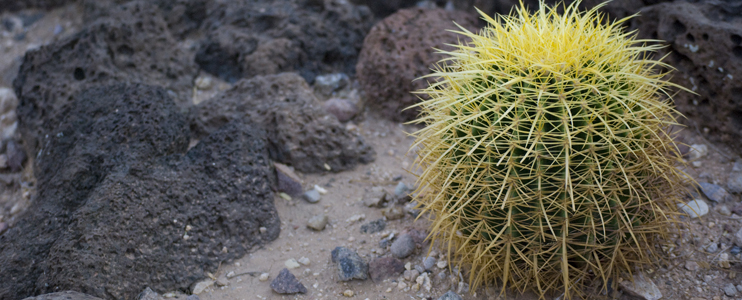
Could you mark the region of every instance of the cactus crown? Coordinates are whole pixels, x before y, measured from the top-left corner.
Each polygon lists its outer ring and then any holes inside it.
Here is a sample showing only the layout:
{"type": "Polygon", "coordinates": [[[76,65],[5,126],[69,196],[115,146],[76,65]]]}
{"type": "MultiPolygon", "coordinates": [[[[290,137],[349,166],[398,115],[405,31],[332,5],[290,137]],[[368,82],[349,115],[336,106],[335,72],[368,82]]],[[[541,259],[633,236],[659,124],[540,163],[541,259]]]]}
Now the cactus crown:
{"type": "Polygon", "coordinates": [[[453,263],[471,266],[469,278],[473,291],[480,283],[498,281],[504,287],[536,291],[541,297],[553,292],[584,296],[584,288],[597,278],[602,288],[635,271],[635,267],[655,262],[658,249],[654,242],[667,234],[668,224],[677,220],[677,205],[684,195],[686,179],[676,167],[681,161],[669,127],[676,124],[676,115],[668,91],[669,87],[683,88],[662,80],[670,66],[647,56],[661,46],[647,44],[648,40],[634,40],[635,32],[623,33],[620,25],[629,18],[608,24],[596,7],[587,11],[578,11],[579,1],[563,6],[563,14],[541,2],[537,11],[530,15],[523,4],[508,16],[490,17],[479,11],[489,25],[476,34],[459,27],[468,42],[456,44],[454,52],[438,51],[446,56],[428,77],[435,81],[419,92],[430,96],[419,104],[423,112],[417,122],[427,125],[416,133],[417,165],[422,171],[418,179],[417,199],[423,209],[434,213],[430,238],[442,241],[453,263]]]}

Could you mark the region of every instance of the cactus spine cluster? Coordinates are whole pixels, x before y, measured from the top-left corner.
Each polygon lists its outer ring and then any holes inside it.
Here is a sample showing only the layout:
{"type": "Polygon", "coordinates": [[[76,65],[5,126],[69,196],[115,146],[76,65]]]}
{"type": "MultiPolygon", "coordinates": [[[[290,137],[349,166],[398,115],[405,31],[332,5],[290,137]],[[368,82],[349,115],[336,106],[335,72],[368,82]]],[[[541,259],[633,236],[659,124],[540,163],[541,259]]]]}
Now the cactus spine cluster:
{"type": "Polygon", "coordinates": [[[635,32],[623,33],[621,26],[628,18],[610,24],[598,10],[579,11],[577,2],[560,7],[563,13],[542,3],[533,14],[522,5],[508,16],[491,17],[479,12],[489,25],[476,34],[461,27],[462,40],[454,51],[440,51],[446,56],[426,79],[433,80],[427,88],[418,92],[430,96],[419,104],[423,111],[418,121],[426,126],[416,133],[417,166],[419,170],[417,200],[425,211],[432,212],[431,238],[443,243],[453,263],[468,267],[472,289],[483,283],[493,283],[520,291],[533,290],[542,297],[548,294],[585,297],[586,286],[598,286],[603,289],[630,275],[639,267],[656,262],[658,251],[657,239],[667,236],[669,224],[679,220],[677,205],[685,194],[686,176],[677,168],[682,162],[669,128],[677,122],[668,88],[683,88],[663,80],[671,67],[647,56],[661,47],[646,40],[635,40],[635,32]]]}

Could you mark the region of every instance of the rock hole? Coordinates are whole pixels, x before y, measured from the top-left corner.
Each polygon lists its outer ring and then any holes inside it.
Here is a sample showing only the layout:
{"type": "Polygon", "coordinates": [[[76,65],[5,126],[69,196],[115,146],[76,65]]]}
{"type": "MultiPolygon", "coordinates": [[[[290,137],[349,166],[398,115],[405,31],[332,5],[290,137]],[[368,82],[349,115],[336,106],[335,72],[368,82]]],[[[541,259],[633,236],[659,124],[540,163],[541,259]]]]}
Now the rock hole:
{"type": "Polygon", "coordinates": [[[695,38],[692,34],[688,33],[687,35],[686,33],[686,38],[689,42],[694,43],[695,43],[695,38]]]}
{"type": "Polygon", "coordinates": [[[705,33],[702,35],[703,40],[708,41],[709,39],[709,35],[705,33]]]}
{"type": "Polygon", "coordinates": [[[742,59],[742,47],[740,46],[735,46],[732,50],[732,52],[736,58],[742,59]]]}
{"type": "MultiPolygon", "coordinates": [[[[736,87],[737,88],[732,88],[730,92],[731,92],[732,98],[732,103],[736,105],[737,106],[742,106],[742,88],[736,87]]],[[[742,120],[739,121],[742,122],[742,120]]]]}
{"type": "Polygon", "coordinates": [[[672,32],[674,36],[676,36],[685,32],[686,32],[687,28],[685,25],[678,20],[674,20],[676,21],[672,24],[672,32]]]}
{"type": "Polygon", "coordinates": [[[122,45],[118,47],[117,52],[117,53],[129,56],[133,54],[134,52],[134,50],[130,47],[127,45],[122,45]]]}
{"type": "Polygon", "coordinates": [[[730,37],[731,41],[736,45],[740,45],[742,42],[742,36],[736,34],[732,34],[730,37]]]}
{"type": "Polygon", "coordinates": [[[75,68],[74,73],[74,78],[79,81],[84,80],[85,78],[85,74],[83,69],[78,67],[79,68],[75,68]]]}
{"type": "Polygon", "coordinates": [[[731,112],[729,116],[732,127],[736,129],[738,131],[742,131],[742,111],[736,110],[731,112]]]}

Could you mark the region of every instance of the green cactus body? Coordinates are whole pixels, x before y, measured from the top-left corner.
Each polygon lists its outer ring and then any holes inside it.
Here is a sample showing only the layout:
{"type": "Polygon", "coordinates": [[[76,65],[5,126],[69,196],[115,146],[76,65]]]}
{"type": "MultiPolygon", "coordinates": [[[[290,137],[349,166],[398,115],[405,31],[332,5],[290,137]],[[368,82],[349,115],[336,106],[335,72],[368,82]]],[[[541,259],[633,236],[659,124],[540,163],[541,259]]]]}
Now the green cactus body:
{"type": "Polygon", "coordinates": [[[667,234],[668,224],[677,220],[677,205],[685,193],[686,179],[678,169],[677,147],[667,129],[676,123],[676,112],[666,91],[672,84],[661,79],[668,74],[657,71],[668,66],[644,55],[659,48],[633,39],[633,35],[620,32],[620,22],[606,25],[596,9],[579,13],[576,2],[565,7],[562,15],[542,4],[537,12],[530,14],[522,7],[513,14],[496,20],[481,14],[490,25],[477,34],[464,30],[458,32],[470,40],[451,52],[440,52],[448,56],[428,78],[435,78],[428,88],[419,92],[429,95],[430,99],[420,103],[423,112],[418,122],[427,126],[416,133],[417,164],[422,170],[418,180],[418,201],[423,209],[435,215],[430,236],[443,242],[453,262],[471,267],[468,278],[475,289],[482,282],[498,281],[505,287],[537,291],[542,297],[551,292],[580,295],[595,278],[606,286],[609,280],[635,271],[635,267],[656,261],[657,248],[654,242],[667,234]]]}

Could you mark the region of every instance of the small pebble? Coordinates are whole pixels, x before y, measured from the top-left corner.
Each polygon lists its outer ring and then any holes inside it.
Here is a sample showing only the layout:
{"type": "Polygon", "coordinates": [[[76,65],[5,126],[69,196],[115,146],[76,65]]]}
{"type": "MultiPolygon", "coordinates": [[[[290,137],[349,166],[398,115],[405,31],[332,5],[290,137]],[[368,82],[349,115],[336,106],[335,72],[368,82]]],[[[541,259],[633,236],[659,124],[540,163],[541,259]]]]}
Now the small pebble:
{"type": "Polygon", "coordinates": [[[270,285],[273,290],[277,293],[282,294],[287,294],[306,293],[307,291],[306,287],[300,282],[298,280],[294,275],[290,273],[288,269],[284,268],[280,272],[278,276],[272,281],[270,285]]]}
{"type": "Polygon", "coordinates": [[[314,185],[314,190],[318,191],[321,195],[324,195],[328,193],[329,192],[325,189],[317,185],[314,185]]]}
{"type": "Polygon", "coordinates": [[[291,270],[291,269],[295,269],[299,267],[300,267],[300,265],[297,261],[296,259],[292,258],[287,260],[286,259],[285,263],[284,263],[287,268],[291,270]]]}
{"type": "Polygon", "coordinates": [[[267,281],[269,278],[269,273],[261,273],[259,276],[259,281],[267,281]]]}
{"type": "Polygon", "coordinates": [[[709,211],[708,204],[703,200],[699,199],[695,199],[685,204],[679,204],[678,206],[691,218],[695,218],[706,215],[709,211]]]}
{"type": "Polygon", "coordinates": [[[311,262],[309,258],[306,257],[302,257],[297,261],[303,265],[307,266],[311,264],[311,262]]]}
{"type": "Polygon", "coordinates": [[[441,272],[437,274],[438,279],[442,282],[444,280],[445,280],[447,276],[445,272],[441,272]]]}
{"type": "Polygon", "coordinates": [[[728,207],[727,205],[722,204],[717,206],[713,209],[721,215],[724,216],[730,216],[732,213],[728,207]]]}
{"type": "Polygon", "coordinates": [[[692,144],[690,147],[690,151],[689,153],[690,159],[694,160],[697,159],[701,158],[707,155],[708,153],[708,147],[704,144],[692,144]]]}
{"type": "Polygon", "coordinates": [[[361,226],[360,230],[362,234],[363,233],[371,234],[383,231],[385,229],[386,225],[386,221],[382,218],[374,221],[369,222],[361,226]]]}
{"type": "Polygon", "coordinates": [[[338,279],[342,281],[349,281],[355,279],[363,280],[368,279],[369,265],[354,251],[344,247],[337,247],[331,251],[331,260],[333,263],[337,263],[338,275],[338,279]]]}
{"type": "Polygon", "coordinates": [[[395,258],[391,257],[377,257],[372,260],[369,264],[369,274],[371,278],[374,282],[380,282],[388,278],[394,278],[398,277],[400,273],[410,271],[405,271],[403,263],[399,260],[395,258]]]}
{"type": "Polygon", "coordinates": [[[731,267],[729,259],[729,254],[725,252],[726,253],[722,253],[719,255],[718,262],[719,266],[725,269],[727,269],[731,267]]]}
{"type": "Polygon", "coordinates": [[[328,217],[326,215],[322,214],[323,215],[318,215],[313,217],[309,219],[307,223],[307,227],[317,231],[322,231],[326,226],[329,221],[328,217]]]}
{"type": "Polygon", "coordinates": [[[462,298],[457,294],[452,291],[449,291],[443,295],[436,300],[462,300],[462,298]]]}
{"type": "Polygon", "coordinates": [[[312,190],[306,191],[303,195],[303,197],[307,202],[312,203],[316,203],[320,201],[320,194],[317,190],[313,189],[312,190]]]}
{"type": "Polygon", "coordinates": [[[205,289],[214,285],[214,280],[208,279],[206,279],[195,284],[192,289],[192,294],[198,294],[202,293],[205,289]]]}
{"type": "Polygon", "coordinates": [[[443,260],[441,260],[437,262],[436,266],[441,269],[445,269],[447,266],[447,261],[443,260]]]}
{"type": "Polygon", "coordinates": [[[716,253],[718,250],[718,243],[714,242],[712,242],[710,243],[704,247],[704,250],[710,253],[716,253]]]}
{"type": "Polygon", "coordinates": [[[405,282],[401,281],[400,281],[397,286],[398,289],[401,290],[407,287],[407,284],[405,282]]]}
{"type": "Polygon", "coordinates": [[[395,196],[400,197],[407,195],[410,191],[412,189],[403,182],[399,182],[395,188],[395,196]]]}
{"type": "Polygon", "coordinates": [[[384,205],[388,200],[387,194],[385,190],[381,187],[374,187],[367,191],[363,194],[362,200],[363,204],[369,207],[380,207],[384,205]]]}
{"type": "Polygon", "coordinates": [[[352,297],[354,296],[354,292],[351,290],[345,290],[343,293],[344,296],[347,297],[352,297]]]}
{"type": "Polygon", "coordinates": [[[425,273],[425,270],[423,266],[419,265],[415,265],[414,268],[419,274],[425,273]]]}
{"type": "Polygon", "coordinates": [[[402,209],[399,208],[394,206],[390,206],[381,210],[383,216],[384,216],[389,220],[395,220],[400,219],[404,217],[404,213],[402,209]]]}
{"type": "Polygon", "coordinates": [[[692,272],[694,272],[698,270],[699,268],[699,264],[694,261],[686,261],[685,266],[686,269],[692,272]]]}
{"type": "Polygon", "coordinates": [[[701,182],[699,184],[703,193],[707,196],[709,200],[716,202],[729,201],[733,200],[732,196],[723,188],[721,186],[711,183],[701,182]]]}
{"type": "Polygon", "coordinates": [[[260,227],[259,230],[261,234],[264,234],[267,230],[267,228],[265,227],[260,227]]]}
{"type": "Polygon", "coordinates": [[[414,252],[415,248],[415,243],[412,237],[408,234],[401,234],[392,244],[390,250],[393,255],[399,258],[406,258],[414,252]]]}
{"type": "Polygon", "coordinates": [[[725,294],[729,297],[733,297],[737,294],[737,290],[734,284],[732,283],[728,283],[728,284],[724,286],[723,290],[725,294]]]}
{"type": "Polygon", "coordinates": [[[198,77],[195,82],[198,89],[203,90],[208,90],[211,88],[212,84],[212,78],[207,76],[203,76],[205,77],[198,77]]]}
{"type": "Polygon", "coordinates": [[[425,257],[422,262],[423,262],[423,267],[426,268],[424,269],[429,271],[432,270],[433,266],[435,266],[436,261],[435,257],[429,256],[427,257],[425,257]]]}

